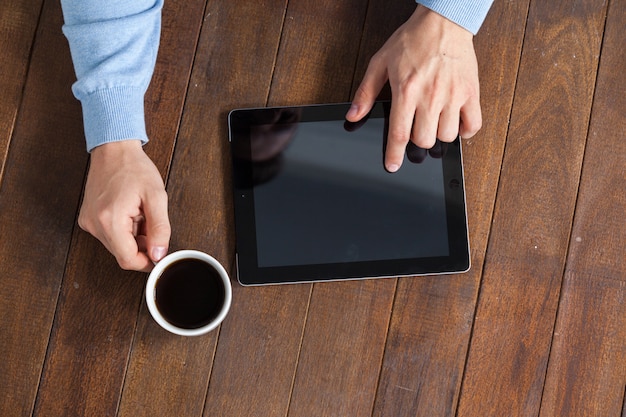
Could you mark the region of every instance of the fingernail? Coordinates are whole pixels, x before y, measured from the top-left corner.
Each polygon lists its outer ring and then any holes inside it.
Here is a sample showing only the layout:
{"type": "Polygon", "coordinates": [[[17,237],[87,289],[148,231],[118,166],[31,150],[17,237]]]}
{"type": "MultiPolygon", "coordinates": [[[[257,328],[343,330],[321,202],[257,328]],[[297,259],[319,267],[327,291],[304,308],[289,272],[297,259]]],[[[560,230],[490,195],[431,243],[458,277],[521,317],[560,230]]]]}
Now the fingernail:
{"type": "Polygon", "coordinates": [[[391,164],[387,166],[387,170],[392,173],[398,171],[399,167],[399,165],[395,164],[391,164]]]}
{"type": "Polygon", "coordinates": [[[166,254],[167,250],[165,247],[160,247],[158,246],[153,248],[151,253],[153,262],[154,261],[158,261],[162,259],[166,254]]]}
{"type": "Polygon", "coordinates": [[[346,116],[348,118],[356,117],[357,116],[359,107],[355,104],[352,104],[346,116]]]}

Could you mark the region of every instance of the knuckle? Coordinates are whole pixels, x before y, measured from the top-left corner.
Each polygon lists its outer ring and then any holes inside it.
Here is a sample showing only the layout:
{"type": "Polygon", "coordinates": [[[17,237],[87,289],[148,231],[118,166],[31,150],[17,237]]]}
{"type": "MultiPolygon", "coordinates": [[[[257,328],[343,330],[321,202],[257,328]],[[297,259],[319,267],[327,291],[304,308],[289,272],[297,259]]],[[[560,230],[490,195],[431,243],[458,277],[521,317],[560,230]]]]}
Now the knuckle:
{"type": "Polygon", "coordinates": [[[155,204],[161,207],[167,208],[168,204],[168,195],[165,189],[161,187],[154,190],[150,193],[148,200],[151,204],[155,204]]]}
{"type": "Polygon", "coordinates": [[[369,68],[376,67],[378,67],[384,63],[384,61],[383,54],[379,51],[373,55],[370,59],[368,65],[369,68]]]}
{"type": "Polygon", "coordinates": [[[409,139],[409,135],[403,130],[398,128],[394,128],[389,130],[388,141],[389,145],[394,146],[398,146],[405,145],[409,139]]]}
{"type": "Polygon", "coordinates": [[[482,127],[482,121],[481,119],[473,120],[475,119],[471,119],[467,121],[463,121],[462,136],[468,138],[474,136],[482,127]]]}
{"type": "Polygon", "coordinates": [[[81,212],[78,217],[78,224],[80,228],[84,231],[88,232],[90,228],[90,225],[85,215],[81,212]]]}
{"type": "Polygon", "coordinates": [[[415,137],[412,141],[414,144],[423,149],[430,149],[434,146],[436,142],[436,138],[435,137],[431,137],[423,136],[419,136],[415,137]]]}
{"type": "Polygon", "coordinates": [[[166,203],[167,203],[168,199],[168,195],[166,190],[162,187],[160,187],[156,192],[156,194],[157,198],[158,198],[166,203]]]}
{"type": "Polygon", "coordinates": [[[477,83],[470,83],[470,84],[466,86],[466,96],[470,99],[475,100],[479,100],[480,92],[479,88],[477,83]]]}
{"type": "Polygon", "coordinates": [[[482,120],[483,119],[479,118],[471,125],[470,129],[473,130],[474,133],[478,132],[482,127],[482,120]]]}
{"type": "Polygon", "coordinates": [[[121,269],[129,271],[132,270],[136,270],[137,268],[134,262],[133,263],[133,259],[125,256],[117,256],[116,258],[117,262],[121,269]]]}
{"type": "MultiPolygon", "coordinates": [[[[399,82],[397,86],[397,92],[402,95],[411,97],[417,95],[418,95],[420,86],[417,74],[410,74],[399,82]]],[[[427,91],[423,92],[427,95],[427,91]]]]}
{"type": "Polygon", "coordinates": [[[438,139],[445,142],[451,142],[455,140],[458,134],[458,130],[448,129],[444,129],[440,131],[438,135],[438,139]]]}
{"type": "Polygon", "coordinates": [[[165,222],[161,222],[156,224],[152,227],[152,232],[160,236],[166,236],[164,235],[170,236],[171,234],[171,227],[169,223],[165,222]]]}
{"type": "Polygon", "coordinates": [[[109,210],[102,210],[97,213],[95,217],[98,224],[102,226],[104,229],[108,229],[108,227],[112,222],[113,215],[111,211],[109,210]]]}
{"type": "Polygon", "coordinates": [[[362,84],[357,88],[355,95],[355,98],[357,98],[360,100],[369,100],[372,98],[370,93],[368,89],[362,84]]]}

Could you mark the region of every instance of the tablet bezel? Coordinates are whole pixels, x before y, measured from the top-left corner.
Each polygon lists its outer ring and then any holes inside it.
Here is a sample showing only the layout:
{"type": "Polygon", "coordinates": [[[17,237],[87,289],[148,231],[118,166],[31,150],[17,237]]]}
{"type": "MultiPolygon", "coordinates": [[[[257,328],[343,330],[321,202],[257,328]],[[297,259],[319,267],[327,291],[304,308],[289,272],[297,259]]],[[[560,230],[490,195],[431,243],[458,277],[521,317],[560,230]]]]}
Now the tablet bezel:
{"type": "MultiPolygon", "coordinates": [[[[243,285],[259,285],[407,276],[461,273],[470,269],[470,258],[461,145],[460,138],[449,144],[442,159],[445,193],[446,216],[448,233],[449,255],[445,256],[319,264],[258,267],[254,195],[251,158],[238,158],[235,154],[250,153],[250,130],[257,120],[267,120],[273,112],[286,110],[299,113],[301,122],[344,120],[351,103],[235,109],[228,114],[229,137],[233,170],[233,191],[235,220],[237,280],[243,285]]],[[[370,112],[370,117],[389,117],[390,102],[379,101],[370,112]]]]}

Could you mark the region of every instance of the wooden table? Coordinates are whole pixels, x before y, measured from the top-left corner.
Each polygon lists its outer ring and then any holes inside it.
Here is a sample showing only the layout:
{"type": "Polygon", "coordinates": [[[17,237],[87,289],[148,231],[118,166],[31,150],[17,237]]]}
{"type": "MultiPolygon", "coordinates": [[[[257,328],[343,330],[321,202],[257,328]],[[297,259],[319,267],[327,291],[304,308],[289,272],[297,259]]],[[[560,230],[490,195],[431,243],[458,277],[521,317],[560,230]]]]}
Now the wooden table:
{"type": "MultiPolygon", "coordinates": [[[[473,266],[469,273],[449,276],[247,288],[235,284],[232,311],[219,330],[195,339],[166,334],[150,317],[142,298],[146,274],[123,272],[99,243],[75,225],[88,161],[84,148],[80,107],[69,91],[74,78],[58,0],[3,0],[0,4],[0,316],[0,416],[468,416],[626,416],[626,142],[625,138],[626,2],[622,0],[538,1],[496,1],[475,42],[480,65],[484,127],[475,138],[465,141],[466,179],[473,266]]],[[[415,8],[411,0],[168,1],[165,6],[162,42],[156,72],[145,103],[151,142],[145,148],[166,178],[173,231],[171,249],[194,248],[210,252],[232,270],[235,252],[226,115],[234,107],[350,101],[372,54],[415,8]]]]}

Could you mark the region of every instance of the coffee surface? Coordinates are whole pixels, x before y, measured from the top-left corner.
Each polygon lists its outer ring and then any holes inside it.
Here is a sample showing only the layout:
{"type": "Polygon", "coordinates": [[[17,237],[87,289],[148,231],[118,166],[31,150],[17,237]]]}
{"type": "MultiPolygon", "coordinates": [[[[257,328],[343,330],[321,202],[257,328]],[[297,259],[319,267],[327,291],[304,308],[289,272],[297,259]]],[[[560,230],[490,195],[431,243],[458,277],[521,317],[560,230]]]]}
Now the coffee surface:
{"type": "Polygon", "coordinates": [[[185,329],[195,329],[208,324],[217,317],[225,299],[225,288],[218,272],[210,265],[203,261],[195,259],[184,259],[175,262],[167,267],[157,281],[155,288],[155,300],[157,308],[165,319],[173,325],[185,329]]]}

